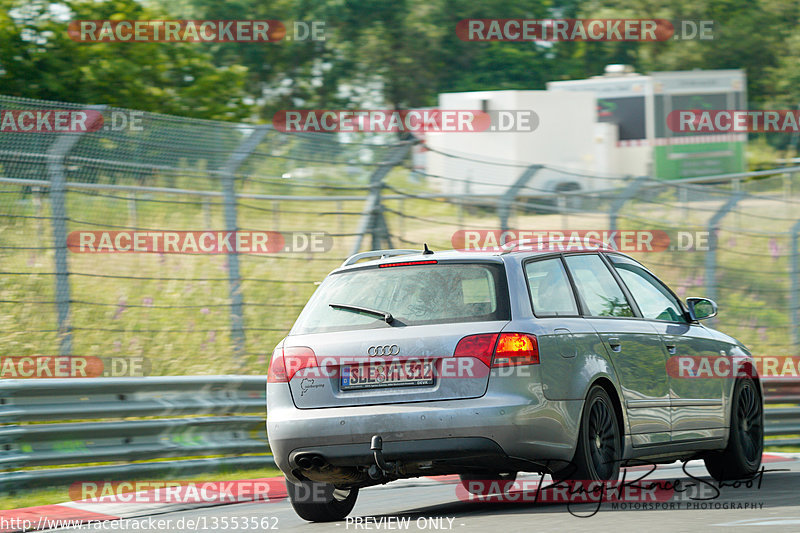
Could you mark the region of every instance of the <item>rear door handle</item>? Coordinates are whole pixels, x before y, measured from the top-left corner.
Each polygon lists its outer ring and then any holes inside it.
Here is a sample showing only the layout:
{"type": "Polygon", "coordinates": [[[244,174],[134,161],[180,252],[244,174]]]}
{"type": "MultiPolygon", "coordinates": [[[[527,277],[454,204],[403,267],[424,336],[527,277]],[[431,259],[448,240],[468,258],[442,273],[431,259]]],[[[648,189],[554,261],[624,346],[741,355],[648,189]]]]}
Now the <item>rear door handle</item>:
{"type": "Polygon", "coordinates": [[[619,338],[614,337],[610,337],[609,339],[608,337],[608,343],[613,352],[620,352],[621,350],[621,344],[619,338]]]}
{"type": "Polygon", "coordinates": [[[677,351],[676,349],[676,345],[666,345],[667,350],[670,355],[675,355],[677,351]]]}

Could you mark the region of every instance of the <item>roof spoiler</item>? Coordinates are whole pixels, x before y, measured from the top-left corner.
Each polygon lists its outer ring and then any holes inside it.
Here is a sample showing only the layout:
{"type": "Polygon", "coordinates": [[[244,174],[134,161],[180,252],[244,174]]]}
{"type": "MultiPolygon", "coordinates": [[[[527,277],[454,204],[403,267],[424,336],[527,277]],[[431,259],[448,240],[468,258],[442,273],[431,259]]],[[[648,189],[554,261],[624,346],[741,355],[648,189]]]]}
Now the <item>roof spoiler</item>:
{"type": "Polygon", "coordinates": [[[420,250],[402,249],[389,249],[385,250],[377,250],[358,253],[350,256],[342,263],[341,268],[355,263],[362,259],[369,258],[386,258],[395,256],[417,254],[421,254],[424,252],[420,250]]]}

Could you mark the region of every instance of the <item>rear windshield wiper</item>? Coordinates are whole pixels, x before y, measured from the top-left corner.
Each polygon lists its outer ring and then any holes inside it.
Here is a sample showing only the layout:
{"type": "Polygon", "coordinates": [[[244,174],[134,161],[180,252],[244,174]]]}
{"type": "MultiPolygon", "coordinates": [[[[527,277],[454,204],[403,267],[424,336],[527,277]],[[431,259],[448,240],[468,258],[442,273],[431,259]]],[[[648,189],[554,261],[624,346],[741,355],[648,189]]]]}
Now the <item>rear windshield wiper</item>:
{"type": "Polygon", "coordinates": [[[393,316],[388,312],[376,310],[364,307],[345,304],[330,303],[329,305],[331,308],[349,311],[377,317],[383,319],[387,324],[391,324],[394,320],[393,316]]]}

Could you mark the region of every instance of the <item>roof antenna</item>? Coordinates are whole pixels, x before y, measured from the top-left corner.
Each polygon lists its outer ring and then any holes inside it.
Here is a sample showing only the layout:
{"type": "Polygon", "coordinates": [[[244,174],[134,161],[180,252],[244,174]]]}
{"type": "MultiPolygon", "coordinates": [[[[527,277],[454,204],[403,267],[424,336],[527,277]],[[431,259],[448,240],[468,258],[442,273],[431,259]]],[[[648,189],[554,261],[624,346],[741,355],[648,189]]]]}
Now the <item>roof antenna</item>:
{"type": "Polygon", "coordinates": [[[424,243],[424,250],[422,254],[425,255],[430,255],[434,253],[434,252],[429,249],[427,243],[424,243]]]}

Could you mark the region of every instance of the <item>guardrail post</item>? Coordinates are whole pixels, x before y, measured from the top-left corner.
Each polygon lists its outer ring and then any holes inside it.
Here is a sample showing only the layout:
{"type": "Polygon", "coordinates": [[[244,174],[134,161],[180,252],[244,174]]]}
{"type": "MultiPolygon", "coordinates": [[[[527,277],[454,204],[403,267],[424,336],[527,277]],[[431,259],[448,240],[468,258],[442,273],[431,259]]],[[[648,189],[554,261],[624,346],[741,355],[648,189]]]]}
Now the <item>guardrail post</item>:
{"type": "MultiPolygon", "coordinates": [[[[78,142],[84,133],[64,133],[56,139],[47,151],[47,172],[50,183],[50,195],[55,267],[55,281],[59,344],[59,355],[70,355],[72,351],[72,336],[70,320],[70,304],[71,294],[69,277],[67,239],[66,186],[66,175],[64,163],[68,153],[78,142]]],[[[106,106],[97,106],[90,108],[101,112],[106,106]]],[[[93,122],[86,127],[89,132],[95,127],[93,122]]]]}
{"type": "MultiPolygon", "coordinates": [[[[236,203],[236,173],[239,168],[263,139],[269,130],[269,126],[258,126],[244,139],[227,160],[223,168],[223,184],[225,231],[233,232],[238,231],[236,203]]],[[[227,253],[229,289],[231,304],[231,334],[234,350],[234,357],[241,365],[241,358],[245,351],[245,338],[243,316],[243,300],[241,290],[241,285],[238,250],[227,253]]]]}
{"type": "Polygon", "coordinates": [[[800,347],[800,250],[798,246],[798,237],[800,233],[800,219],[793,226],[790,234],[792,255],[791,253],[791,269],[790,273],[791,285],[791,311],[790,315],[792,328],[792,339],[795,346],[800,347]]]}
{"type": "Polygon", "coordinates": [[[357,232],[356,239],[350,255],[354,255],[360,251],[364,236],[368,233],[372,235],[372,248],[376,250],[381,249],[385,241],[387,247],[392,247],[390,234],[383,214],[384,210],[381,201],[381,197],[384,181],[391,169],[401,163],[408,153],[413,144],[406,142],[400,142],[390,154],[389,159],[378,166],[370,177],[369,184],[369,193],[366,200],[357,232]]]}
{"type": "Polygon", "coordinates": [[[745,195],[743,191],[738,191],[731,195],[727,202],[712,216],[708,223],[707,228],[709,235],[708,243],[709,249],[706,254],[705,263],[706,298],[716,300],[716,260],[718,241],[718,237],[717,232],[719,223],[735,206],[745,195]]]}
{"type": "Polygon", "coordinates": [[[529,166],[520,174],[516,180],[502,195],[498,200],[497,212],[500,223],[501,232],[509,231],[509,220],[511,212],[511,207],[517,196],[519,191],[527,185],[527,184],[540,169],[543,168],[543,165],[534,164],[529,166]]]}
{"type": "Polygon", "coordinates": [[[612,203],[609,209],[609,231],[613,232],[617,230],[618,215],[624,205],[639,191],[646,181],[650,180],[650,176],[641,176],[634,179],[617,197],[612,203]]]}

